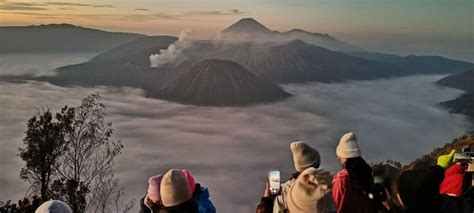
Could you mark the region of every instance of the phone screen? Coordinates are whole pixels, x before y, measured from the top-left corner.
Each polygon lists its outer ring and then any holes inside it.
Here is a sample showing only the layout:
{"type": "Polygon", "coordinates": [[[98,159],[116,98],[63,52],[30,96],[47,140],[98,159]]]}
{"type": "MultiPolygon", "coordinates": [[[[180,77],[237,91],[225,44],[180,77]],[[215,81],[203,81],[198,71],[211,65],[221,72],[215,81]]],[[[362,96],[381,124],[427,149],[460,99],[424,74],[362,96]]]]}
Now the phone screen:
{"type": "Polygon", "coordinates": [[[278,170],[273,170],[269,172],[269,177],[268,175],[269,181],[270,193],[274,195],[276,195],[280,193],[280,183],[281,185],[280,178],[280,171],[278,170]]]}

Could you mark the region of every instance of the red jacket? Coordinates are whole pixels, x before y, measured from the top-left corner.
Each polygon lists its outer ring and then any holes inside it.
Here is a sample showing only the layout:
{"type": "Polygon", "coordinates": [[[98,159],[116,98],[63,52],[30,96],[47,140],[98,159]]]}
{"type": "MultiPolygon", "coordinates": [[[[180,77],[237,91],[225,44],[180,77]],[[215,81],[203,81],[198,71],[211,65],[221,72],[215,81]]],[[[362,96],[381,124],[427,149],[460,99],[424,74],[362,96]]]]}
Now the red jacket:
{"type": "Polygon", "coordinates": [[[440,194],[447,194],[453,196],[459,197],[462,193],[462,189],[464,173],[467,168],[468,167],[462,166],[459,164],[455,164],[451,166],[445,171],[445,176],[443,181],[440,186],[440,194]]]}
{"type": "Polygon", "coordinates": [[[352,187],[350,182],[348,170],[342,169],[335,177],[332,182],[332,193],[336,209],[338,213],[365,213],[374,212],[372,200],[362,190],[352,187]]]}

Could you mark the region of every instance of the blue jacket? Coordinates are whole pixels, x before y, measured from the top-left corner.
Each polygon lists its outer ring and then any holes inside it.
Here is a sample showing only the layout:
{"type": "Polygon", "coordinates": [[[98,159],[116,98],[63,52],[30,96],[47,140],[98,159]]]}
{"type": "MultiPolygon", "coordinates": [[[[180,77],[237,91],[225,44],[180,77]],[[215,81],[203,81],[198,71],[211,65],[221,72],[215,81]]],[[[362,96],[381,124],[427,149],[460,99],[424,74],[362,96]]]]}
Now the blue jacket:
{"type": "Polygon", "coordinates": [[[209,192],[207,188],[205,187],[200,187],[200,191],[202,192],[196,194],[192,199],[191,201],[195,203],[198,208],[199,212],[200,213],[214,213],[217,211],[216,210],[209,198],[209,192]]]}

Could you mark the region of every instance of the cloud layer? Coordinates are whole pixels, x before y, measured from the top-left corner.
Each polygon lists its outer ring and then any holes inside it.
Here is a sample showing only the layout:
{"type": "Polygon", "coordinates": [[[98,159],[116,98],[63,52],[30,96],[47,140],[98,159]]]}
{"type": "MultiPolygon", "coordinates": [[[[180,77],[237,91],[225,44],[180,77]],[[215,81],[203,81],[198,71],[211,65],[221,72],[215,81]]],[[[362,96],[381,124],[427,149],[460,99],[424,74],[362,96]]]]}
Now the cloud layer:
{"type": "Polygon", "coordinates": [[[19,54],[11,55],[7,54],[0,57],[0,77],[5,76],[18,76],[22,75],[43,76],[49,76],[54,75],[54,69],[63,66],[73,64],[81,63],[86,61],[96,55],[96,53],[77,53],[73,54],[44,54],[40,55],[36,54],[19,54]]]}
{"type": "MultiPolygon", "coordinates": [[[[283,85],[284,89],[296,95],[282,102],[239,108],[228,107],[222,108],[187,106],[143,97],[143,91],[138,89],[102,87],[91,88],[69,87],[60,87],[41,82],[14,83],[0,82],[0,172],[0,200],[17,199],[23,195],[28,185],[17,177],[23,164],[16,154],[22,143],[27,119],[35,113],[35,106],[48,105],[55,112],[65,105],[75,106],[80,104],[81,99],[95,91],[101,93],[108,110],[108,119],[113,122],[116,138],[121,140],[126,148],[115,166],[128,198],[138,199],[145,194],[148,176],[162,173],[171,168],[189,168],[197,180],[210,188],[211,198],[221,212],[252,212],[261,196],[268,169],[281,169],[284,178],[288,177],[294,169],[288,143],[295,140],[305,140],[320,150],[322,157],[322,167],[336,172],[339,168],[335,155],[335,147],[340,136],[347,131],[353,131],[358,134],[363,156],[369,161],[393,159],[406,163],[464,133],[469,125],[463,116],[451,114],[435,104],[459,95],[461,91],[437,86],[432,83],[443,76],[413,76],[401,78],[329,84],[315,83],[283,85]]],[[[37,71],[49,66],[42,64],[58,56],[21,56],[16,59],[12,56],[6,61],[0,62],[1,70],[11,70],[14,74],[16,68],[26,61],[38,64],[37,71]]],[[[78,62],[84,59],[71,57],[78,62]]]]}

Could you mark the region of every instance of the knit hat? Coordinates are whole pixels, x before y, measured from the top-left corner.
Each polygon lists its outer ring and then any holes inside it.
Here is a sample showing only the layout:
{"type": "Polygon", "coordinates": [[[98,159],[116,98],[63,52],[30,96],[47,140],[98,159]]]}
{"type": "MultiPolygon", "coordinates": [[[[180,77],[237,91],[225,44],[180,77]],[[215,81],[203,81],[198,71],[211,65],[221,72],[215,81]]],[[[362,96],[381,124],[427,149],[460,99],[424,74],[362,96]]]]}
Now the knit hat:
{"type": "Polygon", "coordinates": [[[160,190],[162,204],[166,207],[171,207],[176,206],[185,202],[192,198],[192,193],[191,188],[189,184],[188,179],[184,173],[180,170],[172,169],[165,173],[161,181],[160,190]]]}
{"type": "Polygon", "coordinates": [[[160,193],[160,186],[163,176],[164,175],[156,175],[158,176],[153,176],[149,178],[148,183],[149,184],[147,192],[147,197],[153,201],[153,203],[157,203],[161,200],[160,193]]]}
{"type": "Polygon", "coordinates": [[[69,205],[66,203],[62,201],[58,200],[51,200],[44,203],[36,209],[35,213],[73,213],[73,212],[69,205]]]}
{"type": "Polygon", "coordinates": [[[352,158],[359,157],[361,156],[361,152],[358,146],[357,139],[355,134],[351,132],[344,134],[341,138],[339,143],[336,149],[336,153],[338,157],[343,158],[352,158]]]}
{"type": "Polygon", "coordinates": [[[329,172],[323,170],[310,167],[302,172],[298,177],[295,182],[291,187],[286,197],[287,202],[288,206],[288,210],[293,213],[320,212],[324,212],[334,207],[332,197],[330,191],[331,176],[329,172]]]}
{"type": "Polygon", "coordinates": [[[310,167],[319,167],[320,163],[320,155],[318,151],[307,144],[301,141],[296,141],[298,142],[292,142],[290,146],[290,148],[292,152],[294,164],[296,171],[301,172],[306,169],[310,167]]]}
{"type": "Polygon", "coordinates": [[[195,182],[194,178],[188,170],[184,169],[182,171],[185,175],[186,176],[192,192],[194,193],[195,189],[195,182]]]}

